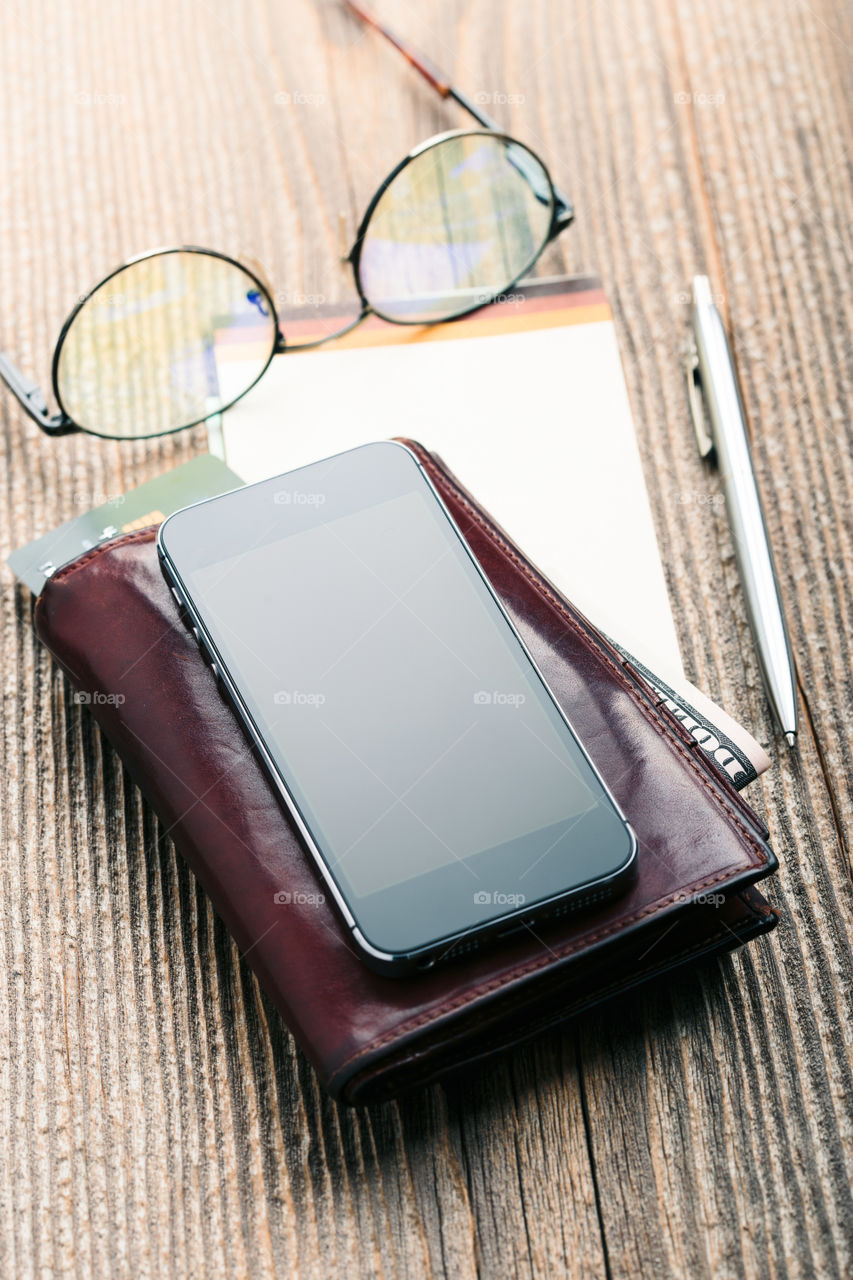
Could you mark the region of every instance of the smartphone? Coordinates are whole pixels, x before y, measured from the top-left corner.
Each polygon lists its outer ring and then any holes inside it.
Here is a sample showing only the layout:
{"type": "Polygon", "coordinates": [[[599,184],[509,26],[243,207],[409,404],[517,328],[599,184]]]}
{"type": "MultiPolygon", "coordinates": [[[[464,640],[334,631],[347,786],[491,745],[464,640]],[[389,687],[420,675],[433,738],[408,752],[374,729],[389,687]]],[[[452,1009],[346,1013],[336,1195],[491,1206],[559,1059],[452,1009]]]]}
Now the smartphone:
{"type": "Polygon", "coordinates": [[[535,924],[547,915],[602,901],[627,887],[636,860],[636,837],[547,685],[444,503],[412,451],[397,442],[377,442],[193,505],[167,518],[157,539],[162,566],[186,619],[294,820],[363,961],[386,974],[401,974],[449,960],[535,924]]]}

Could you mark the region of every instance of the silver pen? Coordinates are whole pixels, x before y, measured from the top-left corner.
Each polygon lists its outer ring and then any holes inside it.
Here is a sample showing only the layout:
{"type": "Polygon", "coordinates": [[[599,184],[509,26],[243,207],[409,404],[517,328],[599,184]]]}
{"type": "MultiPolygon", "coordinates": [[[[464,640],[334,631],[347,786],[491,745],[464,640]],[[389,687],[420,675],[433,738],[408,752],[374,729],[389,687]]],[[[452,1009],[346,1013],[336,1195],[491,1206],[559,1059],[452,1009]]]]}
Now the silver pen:
{"type": "Polygon", "coordinates": [[[794,667],[766,525],[752,466],[744,410],[726,331],[712,295],[709,277],[700,274],[692,280],[691,317],[695,347],[688,371],[688,388],[691,413],[702,457],[715,452],[723,484],[728,517],[749,616],[764,682],[771,707],[790,747],[796,744],[798,717],[794,667]],[[703,402],[711,429],[706,426],[703,402]]]}

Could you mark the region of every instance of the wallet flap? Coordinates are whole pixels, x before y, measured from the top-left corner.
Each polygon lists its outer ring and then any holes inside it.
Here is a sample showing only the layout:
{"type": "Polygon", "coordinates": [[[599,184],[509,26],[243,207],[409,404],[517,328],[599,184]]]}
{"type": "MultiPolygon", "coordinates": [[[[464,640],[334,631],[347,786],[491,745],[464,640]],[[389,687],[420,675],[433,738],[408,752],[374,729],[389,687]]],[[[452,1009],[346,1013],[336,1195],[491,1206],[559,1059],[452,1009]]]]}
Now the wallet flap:
{"type": "Polygon", "coordinates": [[[346,929],[330,904],[316,901],[323,889],[292,825],[179,614],[158,563],[154,529],[138,531],[98,547],[53,575],[36,604],[35,628],[80,690],[89,695],[90,707],[196,874],[328,1088],[352,1101],[377,1096],[448,1069],[491,1043],[493,1051],[633,983],[635,977],[710,949],[733,946],[775,922],[761,895],[740,892],[776,867],[761,825],[725,778],[699,758],[679,725],[656,709],[652,695],[606,642],[551,588],[431,454],[409,444],[455,517],[542,672],[639,836],[638,877],[626,894],[594,911],[575,914],[412,979],[388,978],[369,970],[350,947],[346,929]]]}

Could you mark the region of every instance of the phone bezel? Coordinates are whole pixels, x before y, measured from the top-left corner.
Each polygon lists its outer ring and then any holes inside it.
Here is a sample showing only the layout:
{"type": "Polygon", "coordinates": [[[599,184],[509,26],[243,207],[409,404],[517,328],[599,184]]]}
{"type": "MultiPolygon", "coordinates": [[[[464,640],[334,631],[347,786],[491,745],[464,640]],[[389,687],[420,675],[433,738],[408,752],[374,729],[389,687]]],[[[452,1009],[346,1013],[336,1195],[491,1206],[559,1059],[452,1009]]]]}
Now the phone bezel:
{"type": "MultiPolygon", "coordinates": [[[[387,951],[373,945],[361,927],[354,906],[350,904],[302,813],[260,730],[211,634],[186,582],[165,544],[165,529],[177,516],[228,497],[227,493],[197,502],[168,518],[158,531],[157,546],[161,564],[180,608],[184,610],[206,660],[211,664],[221,689],[231,703],[282,800],[335,903],[364,962],[381,973],[398,976],[432,967],[440,959],[471,951],[488,938],[519,931],[558,911],[562,913],[610,898],[627,886],[635,872],[638,848],[637,837],[544,676],[428,473],[412,450],[400,441],[377,441],[404,451],[415,465],[419,476],[462,546],[524,656],[571,735],[602,792],[628,836],[628,852],[623,862],[613,871],[526,906],[522,905],[498,916],[404,951],[387,951]]],[[[293,477],[307,468],[302,467],[257,483],[258,487],[293,477]]],[[[324,464],[376,445],[366,444],[317,461],[324,464]]],[[[244,492],[250,485],[229,493],[244,492]]]]}

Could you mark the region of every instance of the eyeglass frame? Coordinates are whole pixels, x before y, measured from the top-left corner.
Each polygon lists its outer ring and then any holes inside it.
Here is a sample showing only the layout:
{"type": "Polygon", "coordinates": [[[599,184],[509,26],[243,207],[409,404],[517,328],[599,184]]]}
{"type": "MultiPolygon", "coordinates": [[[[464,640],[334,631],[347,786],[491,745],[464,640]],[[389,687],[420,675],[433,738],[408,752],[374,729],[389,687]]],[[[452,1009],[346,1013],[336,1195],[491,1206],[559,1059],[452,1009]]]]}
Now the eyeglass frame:
{"type": "Polygon", "coordinates": [[[523,142],[504,131],[433,64],[351,0],[344,0],[346,7],[390,41],[441,96],[451,98],[478,122],[482,128],[452,130],[433,135],[414,148],[392,169],[374,193],[359,224],[354,244],[344,261],[351,265],[361,307],[359,315],[339,330],[310,342],[287,346],[270,286],[249,264],[220,251],[196,246],[180,245],[157,248],[128,259],[105,276],[75,304],[60,329],[51,364],[51,386],[60,412],[50,416],[46,399],[39,385],[21,372],[5,352],[0,352],[0,377],[28,415],[49,436],[58,437],[82,431],[102,439],[134,440],[155,438],[195,427],[232,407],[259,383],[275,356],[292,351],[310,349],[347,334],[371,315],[397,325],[414,326],[450,323],[493,303],[499,295],[518,284],[553,240],[574,222],[574,207],[554,184],[548,169],[539,156],[523,142]],[[97,432],[74,421],[64,408],[58,384],[59,362],[64,342],[80,311],[105,284],[132,266],[147,259],[176,253],[193,253],[217,258],[236,267],[252,280],[269,304],[275,335],[268,358],[254,379],[228,404],[180,426],[143,435],[118,436],[97,432]],[[551,194],[551,222],[540,248],[522,270],[497,292],[457,312],[431,320],[397,318],[385,315],[367,300],[360,276],[361,253],[367,228],[382,196],[405,168],[425,152],[452,139],[472,136],[492,137],[522,148],[540,164],[551,194]]]}

